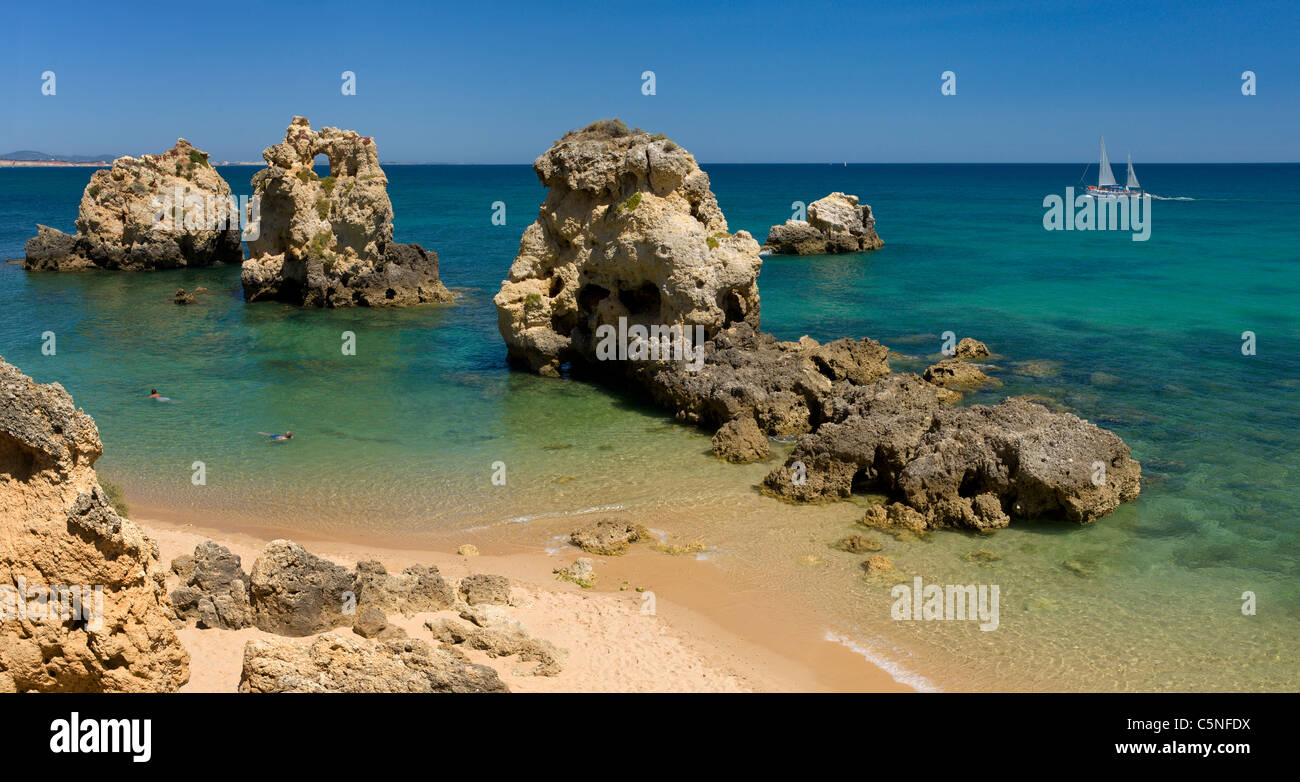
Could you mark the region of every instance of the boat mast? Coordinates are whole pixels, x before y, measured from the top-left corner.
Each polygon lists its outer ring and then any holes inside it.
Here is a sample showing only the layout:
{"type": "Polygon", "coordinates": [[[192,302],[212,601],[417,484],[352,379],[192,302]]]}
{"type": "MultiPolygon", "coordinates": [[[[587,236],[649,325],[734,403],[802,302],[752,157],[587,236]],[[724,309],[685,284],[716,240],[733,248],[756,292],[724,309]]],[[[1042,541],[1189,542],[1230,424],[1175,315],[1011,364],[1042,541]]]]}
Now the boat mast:
{"type": "Polygon", "coordinates": [[[1134,171],[1130,152],[1128,159],[1126,189],[1141,189],[1134,171]]]}

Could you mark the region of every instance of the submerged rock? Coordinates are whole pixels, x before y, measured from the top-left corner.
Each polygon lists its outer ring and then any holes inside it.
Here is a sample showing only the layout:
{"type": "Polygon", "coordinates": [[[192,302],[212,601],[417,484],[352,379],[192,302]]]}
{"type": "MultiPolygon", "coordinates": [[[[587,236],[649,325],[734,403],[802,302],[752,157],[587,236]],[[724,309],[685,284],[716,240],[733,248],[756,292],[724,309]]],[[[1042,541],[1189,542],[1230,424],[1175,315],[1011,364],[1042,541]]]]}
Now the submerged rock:
{"type": "Polygon", "coordinates": [[[27,241],[25,268],[34,271],[66,271],[96,268],[131,271],[207,266],[217,262],[240,263],[243,259],[238,206],[227,183],[208,162],[208,155],[194,148],[186,139],[178,139],[174,147],[163,154],[117,158],[110,169],[95,170],[82,196],[75,237],[39,224],[37,236],[27,241]]]}
{"type": "Polygon", "coordinates": [[[508,692],[508,688],[490,667],[465,662],[422,641],[407,638],[376,641],[330,632],[305,643],[279,639],[254,639],[245,644],[239,692],[248,693],[293,692],[342,692],[351,693],[508,692]]]}
{"type": "Polygon", "coordinates": [[[134,523],[116,514],[100,485],[93,466],[103,450],[96,425],[58,384],[40,385],[0,358],[0,613],[0,692],[53,691],[101,691],[152,692],[175,691],[189,680],[189,656],[178,640],[172,621],[175,617],[157,547],[134,523]],[[26,611],[19,613],[18,600],[26,601],[26,611]]]}
{"type": "Polygon", "coordinates": [[[807,221],[789,220],[784,224],[771,227],[764,248],[778,254],[810,255],[859,252],[878,249],[884,245],[875,230],[875,221],[869,205],[859,203],[858,196],[835,192],[808,205],[807,221]]]}
{"type": "Polygon", "coordinates": [[[246,301],[273,300],[310,307],[399,306],[454,300],[439,278],[438,255],[415,244],[393,243],[393,212],[374,139],[328,126],[315,132],[305,118],[294,117],[283,142],[263,151],[268,166],[254,175],[252,183],[260,201],[260,220],[256,227],[257,238],[249,241],[250,258],[243,265],[241,276],[246,301]],[[323,180],[312,169],[316,155],[327,155],[331,172],[323,180]]]}
{"type": "Polygon", "coordinates": [[[683,326],[691,338],[697,325],[707,339],[736,322],[759,323],[757,279],[761,262],[758,244],[746,231],[731,233],[709,186],[709,179],[686,150],[661,136],[628,129],[615,119],[570,132],[534,161],[534,171],[549,191],[536,221],[525,230],[513,265],[494,300],[498,313],[498,324],[513,365],[546,375],[556,376],[564,363],[597,364],[597,332],[602,326],[632,328],[683,326]]]}

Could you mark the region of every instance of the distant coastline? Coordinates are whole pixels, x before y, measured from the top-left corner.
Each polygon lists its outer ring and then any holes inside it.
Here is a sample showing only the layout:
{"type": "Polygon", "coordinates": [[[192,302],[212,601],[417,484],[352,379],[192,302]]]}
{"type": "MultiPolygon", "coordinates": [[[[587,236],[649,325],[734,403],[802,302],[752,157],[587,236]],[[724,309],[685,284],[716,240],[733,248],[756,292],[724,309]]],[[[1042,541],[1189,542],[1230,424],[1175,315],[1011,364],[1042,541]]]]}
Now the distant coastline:
{"type": "Polygon", "coordinates": [[[80,162],[49,160],[22,160],[0,159],[0,167],[107,167],[111,166],[111,162],[105,161],[80,162]]]}

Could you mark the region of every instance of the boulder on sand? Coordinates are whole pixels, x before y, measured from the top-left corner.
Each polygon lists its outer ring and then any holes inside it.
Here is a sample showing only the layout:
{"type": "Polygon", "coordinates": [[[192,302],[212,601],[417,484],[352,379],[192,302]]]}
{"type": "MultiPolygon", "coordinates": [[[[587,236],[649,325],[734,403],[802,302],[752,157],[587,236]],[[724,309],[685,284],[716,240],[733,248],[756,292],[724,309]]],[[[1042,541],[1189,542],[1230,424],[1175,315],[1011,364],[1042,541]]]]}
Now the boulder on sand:
{"type": "Polygon", "coordinates": [[[254,639],[245,644],[239,692],[247,693],[300,692],[387,693],[474,692],[508,692],[508,688],[490,667],[465,662],[420,640],[405,638],[380,641],[331,632],[321,635],[307,643],[285,639],[254,639]]]}
{"type": "Polygon", "coordinates": [[[719,428],[712,439],[712,449],[714,454],[730,462],[737,463],[744,463],[762,460],[770,456],[770,446],[767,437],[759,428],[752,417],[742,416],[728,422],[719,428]]]}
{"type": "Polygon", "coordinates": [[[181,586],[170,594],[178,615],[183,619],[194,619],[199,628],[238,629],[253,625],[248,586],[250,579],[242,570],[240,557],[210,540],[197,545],[192,556],[186,555],[173,561],[172,569],[181,579],[181,586]]]}
{"type": "Polygon", "coordinates": [[[356,578],[345,568],[311,554],[293,541],[273,540],[265,546],[252,568],[250,575],[250,595],[254,624],[261,630],[286,636],[306,636],[333,628],[352,624],[353,616],[344,614],[345,608],[354,608],[357,589],[356,578]]]}

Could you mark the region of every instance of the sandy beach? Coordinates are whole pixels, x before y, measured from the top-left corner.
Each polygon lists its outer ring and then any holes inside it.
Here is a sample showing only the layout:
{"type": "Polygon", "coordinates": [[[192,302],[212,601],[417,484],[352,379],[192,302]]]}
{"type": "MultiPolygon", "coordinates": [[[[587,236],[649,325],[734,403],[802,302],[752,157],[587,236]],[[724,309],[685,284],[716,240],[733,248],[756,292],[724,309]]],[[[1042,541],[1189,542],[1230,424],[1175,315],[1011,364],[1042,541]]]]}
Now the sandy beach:
{"type": "MultiPolygon", "coordinates": [[[[463,542],[481,549],[478,556],[464,557],[450,551],[366,545],[338,540],[294,538],[315,554],[351,568],[360,560],[378,559],[393,573],[412,564],[436,565],[448,580],[458,580],[474,572],[508,576],[515,586],[508,614],[523,623],[532,634],[568,651],[562,672],[553,677],[518,675],[514,657],[492,659],[477,650],[466,653],[472,661],[493,667],[513,692],[736,692],[903,691],[911,690],[849,649],[823,639],[824,630],[791,605],[778,605],[709,566],[689,558],[665,556],[639,546],[620,557],[596,557],[599,583],[589,590],[556,579],[551,570],[583,553],[572,547],[573,556],[558,557],[466,536],[463,542]],[[653,600],[653,614],[643,612],[643,605],[653,600]],[[636,591],[641,584],[652,584],[654,590],[636,591]]],[[[192,624],[177,633],[191,657],[189,681],[181,692],[232,692],[238,688],[244,644],[251,639],[275,636],[252,628],[238,630],[196,629],[192,624]]],[[[152,509],[134,520],[158,543],[164,564],[209,539],[237,554],[248,569],[267,540],[234,530],[200,525],[152,509]]],[[[430,639],[424,620],[453,612],[389,616],[389,621],[415,638],[430,639]]],[[[172,573],[168,588],[178,585],[172,573]]]]}

